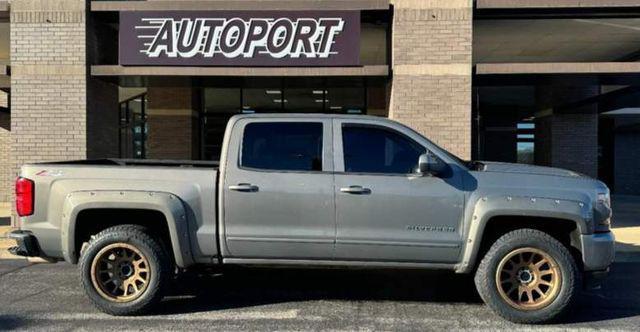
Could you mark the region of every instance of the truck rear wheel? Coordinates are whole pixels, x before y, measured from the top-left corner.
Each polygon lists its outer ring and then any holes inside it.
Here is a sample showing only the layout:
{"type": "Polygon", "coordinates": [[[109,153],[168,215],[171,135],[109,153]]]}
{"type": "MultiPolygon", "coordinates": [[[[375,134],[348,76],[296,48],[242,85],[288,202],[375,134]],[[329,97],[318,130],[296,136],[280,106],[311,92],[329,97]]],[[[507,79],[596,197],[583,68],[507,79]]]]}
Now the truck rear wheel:
{"type": "Polygon", "coordinates": [[[144,227],[136,225],[121,225],[106,229],[93,237],[82,253],[80,260],[81,279],[86,293],[97,308],[106,313],[113,315],[134,315],[147,312],[162,299],[163,289],[168,281],[170,272],[170,261],[165,250],[157,239],[149,235],[144,227]]]}
{"type": "Polygon", "coordinates": [[[475,276],[475,283],[480,296],[497,314],[510,321],[518,323],[546,323],[556,320],[566,312],[579,290],[579,273],[575,262],[567,247],[546,233],[531,229],[519,229],[506,234],[495,242],[481,261],[475,276]]]}

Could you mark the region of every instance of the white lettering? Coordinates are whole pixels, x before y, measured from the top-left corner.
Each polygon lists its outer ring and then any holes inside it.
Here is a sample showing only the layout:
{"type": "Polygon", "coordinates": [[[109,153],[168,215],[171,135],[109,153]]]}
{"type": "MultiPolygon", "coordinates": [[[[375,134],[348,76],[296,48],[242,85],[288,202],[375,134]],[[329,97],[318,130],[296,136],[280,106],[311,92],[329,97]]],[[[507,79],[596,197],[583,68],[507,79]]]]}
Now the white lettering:
{"type": "Polygon", "coordinates": [[[264,54],[277,59],[288,57],[295,58],[327,58],[337,53],[333,49],[337,36],[343,31],[345,23],[342,18],[301,18],[297,19],[281,18],[257,18],[245,20],[239,18],[221,19],[198,18],[194,19],[152,18],[154,19],[142,19],[142,24],[137,26],[138,38],[144,42],[144,48],[140,51],[152,59],[164,56],[170,57],[191,58],[198,55],[208,58],[219,56],[230,58],[250,58],[264,54]]]}

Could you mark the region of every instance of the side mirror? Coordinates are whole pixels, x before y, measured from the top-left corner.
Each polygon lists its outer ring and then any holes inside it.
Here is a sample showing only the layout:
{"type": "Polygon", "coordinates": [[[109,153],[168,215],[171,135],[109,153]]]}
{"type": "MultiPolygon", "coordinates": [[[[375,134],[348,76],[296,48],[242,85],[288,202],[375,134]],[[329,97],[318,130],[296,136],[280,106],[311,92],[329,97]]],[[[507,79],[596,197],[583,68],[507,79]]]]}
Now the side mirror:
{"type": "Polygon", "coordinates": [[[428,175],[437,175],[439,167],[437,166],[439,165],[438,161],[434,156],[429,153],[427,153],[420,155],[419,160],[418,173],[423,176],[428,175]]]}

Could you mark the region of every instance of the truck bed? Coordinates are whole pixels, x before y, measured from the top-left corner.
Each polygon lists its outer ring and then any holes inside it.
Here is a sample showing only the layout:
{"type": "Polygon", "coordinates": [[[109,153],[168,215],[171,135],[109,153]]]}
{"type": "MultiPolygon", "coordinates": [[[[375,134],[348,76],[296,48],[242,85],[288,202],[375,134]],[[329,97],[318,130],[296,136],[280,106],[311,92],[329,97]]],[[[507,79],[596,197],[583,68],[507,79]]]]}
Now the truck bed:
{"type": "Polygon", "coordinates": [[[60,165],[81,165],[104,166],[144,166],[172,167],[187,167],[204,168],[217,169],[219,166],[219,161],[202,161],[184,160],[136,159],[120,159],[110,158],[108,159],[99,159],[77,160],[69,161],[49,162],[37,163],[37,164],[60,165]]]}
{"type": "MultiPolygon", "coordinates": [[[[89,209],[137,209],[161,211],[167,220],[176,220],[170,223],[188,234],[189,239],[184,248],[190,247],[188,256],[197,262],[209,262],[218,255],[217,244],[216,202],[218,171],[219,162],[156,160],[103,159],[56,162],[48,162],[24,165],[20,175],[35,182],[35,212],[22,220],[22,224],[30,224],[29,230],[42,239],[57,237],[62,228],[71,223],[68,219],[74,215],[74,210],[84,205],[89,209]],[[165,196],[170,198],[178,196],[180,204],[172,205],[161,199],[165,196]]],[[[63,257],[64,252],[77,254],[78,248],[66,249],[61,246],[68,241],[44,241],[40,242],[43,252],[52,257],[63,257]]]]}

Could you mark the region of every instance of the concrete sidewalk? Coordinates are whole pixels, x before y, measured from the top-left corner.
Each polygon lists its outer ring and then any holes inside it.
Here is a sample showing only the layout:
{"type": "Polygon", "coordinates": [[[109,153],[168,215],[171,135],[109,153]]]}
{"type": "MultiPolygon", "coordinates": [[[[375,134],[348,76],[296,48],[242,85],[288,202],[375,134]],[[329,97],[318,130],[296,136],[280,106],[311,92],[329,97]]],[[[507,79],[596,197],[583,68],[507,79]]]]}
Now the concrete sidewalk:
{"type": "Polygon", "coordinates": [[[613,231],[616,237],[616,261],[623,262],[640,262],[640,196],[624,196],[616,195],[612,197],[613,217],[613,231]]]}
{"type": "Polygon", "coordinates": [[[10,204],[6,203],[0,203],[0,259],[19,259],[19,257],[10,254],[7,250],[11,246],[15,245],[14,241],[5,238],[5,234],[11,230],[10,224],[11,212],[11,208],[10,204]]]}

